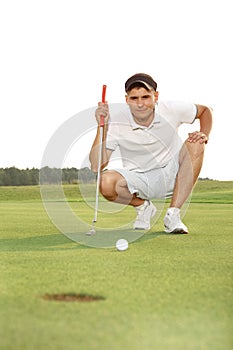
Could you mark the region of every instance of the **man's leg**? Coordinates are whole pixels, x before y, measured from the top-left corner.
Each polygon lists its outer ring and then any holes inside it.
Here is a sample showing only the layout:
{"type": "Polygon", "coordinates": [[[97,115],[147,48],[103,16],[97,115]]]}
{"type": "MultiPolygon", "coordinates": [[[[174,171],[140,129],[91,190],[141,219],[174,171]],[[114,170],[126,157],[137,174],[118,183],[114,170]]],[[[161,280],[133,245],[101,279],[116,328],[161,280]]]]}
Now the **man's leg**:
{"type": "Polygon", "coordinates": [[[115,203],[125,204],[133,206],[139,206],[144,203],[144,200],[131,194],[128,189],[126,180],[125,179],[121,174],[113,170],[110,170],[103,172],[101,176],[100,189],[101,194],[107,199],[107,200],[117,202],[115,203]]]}
{"type": "Polygon", "coordinates": [[[197,180],[202,166],[204,154],[204,144],[196,143],[191,143],[186,141],[183,146],[180,152],[179,159],[179,169],[177,175],[172,198],[169,208],[164,219],[165,231],[169,233],[188,233],[187,227],[181,222],[180,215],[180,209],[187,199],[192,191],[195,184],[197,180]]]}
{"type": "Polygon", "coordinates": [[[113,171],[107,171],[102,173],[100,187],[100,191],[105,198],[110,201],[114,201],[114,202],[133,206],[136,210],[137,216],[133,226],[134,229],[146,230],[150,229],[150,221],[152,217],[156,214],[156,209],[154,205],[153,205],[151,201],[142,199],[138,197],[134,194],[131,194],[128,189],[127,183],[124,177],[116,171],[112,170],[113,171]]]}
{"type": "Polygon", "coordinates": [[[171,207],[181,208],[184,203],[190,194],[197,180],[200,173],[203,161],[204,153],[204,149],[205,145],[198,143],[191,143],[186,141],[183,146],[180,152],[179,159],[179,168],[175,184],[172,198],[170,206],[171,207]]]}

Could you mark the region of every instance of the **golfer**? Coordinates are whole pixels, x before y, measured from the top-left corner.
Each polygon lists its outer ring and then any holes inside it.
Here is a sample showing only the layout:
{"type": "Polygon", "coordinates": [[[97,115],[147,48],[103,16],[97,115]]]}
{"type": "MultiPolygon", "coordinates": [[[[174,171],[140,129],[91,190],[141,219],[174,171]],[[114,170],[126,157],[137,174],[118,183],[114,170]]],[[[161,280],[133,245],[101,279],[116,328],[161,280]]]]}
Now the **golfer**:
{"type": "Polygon", "coordinates": [[[98,125],[96,136],[90,152],[90,160],[92,171],[97,172],[98,168],[100,133],[100,116],[104,116],[105,123],[103,128],[102,161],[101,167],[102,171],[100,183],[100,192],[107,200],[133,206],[136,211],[136,219],[133,225],[134,229],[150,229],[150,219],[156,214],[156,208],[150,200],[157,198],[171,198],[170,205],[164,218],[165,232],[170,233],[188,233],[188,229],[180,219],[180,209],[192,191],[200,172],[202,166],[205,147],[208,141],[212,123],[212,110],[206,106],[188,102],[170,101],[160,101],[157,89],[157,84],[151,76],[143,73],[137,73],[129,78],[125,83],[126,105],[117,112],[112,113],[108,103],[99,102],[95,114],[98,125]],[[112,154],[118,147],[121,153],[123,168],[111,170],[105,170],[112,154]],[[178,134],[178,127],[184,123],[191,124],[197,120],[197,131],[189,133],[186,140],[182,142],[178,134]]]}

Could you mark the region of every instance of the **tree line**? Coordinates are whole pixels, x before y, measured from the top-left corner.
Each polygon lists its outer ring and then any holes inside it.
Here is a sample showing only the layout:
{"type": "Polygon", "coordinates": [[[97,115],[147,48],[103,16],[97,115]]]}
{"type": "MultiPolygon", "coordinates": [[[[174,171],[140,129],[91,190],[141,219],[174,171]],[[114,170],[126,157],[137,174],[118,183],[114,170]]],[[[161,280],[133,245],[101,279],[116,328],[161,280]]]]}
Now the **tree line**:
{"type": "Polygon", "coordinates": [[[13,166],[8,168],[0,168],[0,186],[24,186],[44,184],[58,184],[62,182],[64,184],[87,183],[91,183],[95,181],[96,175],[89,168],[85,168],[79,169],[73,167],[71,168],[61,168],[63,169],[56,168],[44,167],[40,169],[36,168],[28,169],[30,168],[23,169],[19,169],[13,166]]]}

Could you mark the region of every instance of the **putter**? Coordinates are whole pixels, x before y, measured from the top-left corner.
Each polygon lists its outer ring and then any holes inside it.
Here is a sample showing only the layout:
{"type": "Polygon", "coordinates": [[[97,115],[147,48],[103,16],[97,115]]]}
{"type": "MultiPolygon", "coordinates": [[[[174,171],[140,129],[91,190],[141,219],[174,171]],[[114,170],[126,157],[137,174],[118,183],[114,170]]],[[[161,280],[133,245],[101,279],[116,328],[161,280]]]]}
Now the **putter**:
{"type": "MultiPolygon", "coordinates": [[[[97,221],[98,212],[99,202],[99,188],[100,182],[101,166],[102,158],[103,138],[104,118],[104,116],[100,116],[100,138],[99,149],[98,164],[98,168],[96,186],[96,191],[95,204],[94,217],[92,223],[92,229],[85,234],[90,236],[95,234],[96,232],[95,228],[95,224],[97,221]]],[[[103,85],[102,90],[102,100],[103,104],[105,102],[106,90],[107,85],[103,85]]]]}

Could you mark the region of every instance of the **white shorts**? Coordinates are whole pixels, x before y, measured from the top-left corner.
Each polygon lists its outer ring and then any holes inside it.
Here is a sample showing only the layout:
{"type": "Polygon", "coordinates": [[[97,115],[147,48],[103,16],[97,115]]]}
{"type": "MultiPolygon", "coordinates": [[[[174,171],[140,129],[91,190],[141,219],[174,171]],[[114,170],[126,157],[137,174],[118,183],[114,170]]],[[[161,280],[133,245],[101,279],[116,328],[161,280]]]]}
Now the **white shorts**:
{"type": "Polygon", "coordinates": [[[168,198],[172,196],[173,191],[178,170],[178,156],[176,159],[172,159],[165,167],[161,168],[155,169],[151,171],[143,173],[139,172],[131,171],[127,169],[122,169],[118,168],[113,170],[121,174],[125,178],[130,193],[135,195],[143,199],[168,198]]]}

